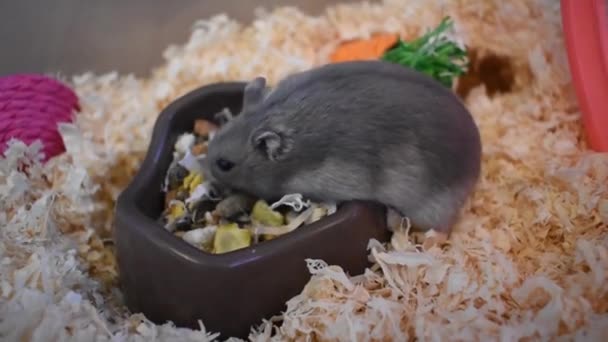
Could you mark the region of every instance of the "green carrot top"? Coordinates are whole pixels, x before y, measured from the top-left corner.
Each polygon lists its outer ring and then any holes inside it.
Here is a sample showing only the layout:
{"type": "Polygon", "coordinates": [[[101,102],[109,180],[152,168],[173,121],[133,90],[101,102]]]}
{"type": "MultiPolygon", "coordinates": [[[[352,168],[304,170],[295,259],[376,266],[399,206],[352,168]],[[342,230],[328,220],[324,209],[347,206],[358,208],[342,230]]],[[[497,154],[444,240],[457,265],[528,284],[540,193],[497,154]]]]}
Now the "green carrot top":
{"type": "Polygon", "coordinates": [[[417,70],[431,76],[443,84],[447,87],[451,87],[454,79],[462,75],[466,72],[468,61],[466,51],[462,49],[445,34],[447,30],[452,28],[452,23],[449,17],[445,17],[437,28],[424,34],[423,36],[411,42],[407,42],[400,39],[394,47],[385,52],[381,59],[406,66],[417,70]]]}

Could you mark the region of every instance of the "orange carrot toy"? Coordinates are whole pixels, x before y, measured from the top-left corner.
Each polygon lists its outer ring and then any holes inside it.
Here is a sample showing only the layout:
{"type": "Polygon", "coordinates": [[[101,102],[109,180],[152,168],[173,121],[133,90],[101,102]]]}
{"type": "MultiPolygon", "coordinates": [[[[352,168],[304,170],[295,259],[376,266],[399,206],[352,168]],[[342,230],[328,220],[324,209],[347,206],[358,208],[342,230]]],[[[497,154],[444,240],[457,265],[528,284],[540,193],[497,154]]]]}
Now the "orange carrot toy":
{"type": "Polygon", "coordinates": [[[381,33],[374,35],[368,39],[363,39],[348,41],[337,47],[330,57],[331,62],[339,62],[359,60],[379,59],[386,51],[397,43],[399,38],[398,34],[381,33]]]}

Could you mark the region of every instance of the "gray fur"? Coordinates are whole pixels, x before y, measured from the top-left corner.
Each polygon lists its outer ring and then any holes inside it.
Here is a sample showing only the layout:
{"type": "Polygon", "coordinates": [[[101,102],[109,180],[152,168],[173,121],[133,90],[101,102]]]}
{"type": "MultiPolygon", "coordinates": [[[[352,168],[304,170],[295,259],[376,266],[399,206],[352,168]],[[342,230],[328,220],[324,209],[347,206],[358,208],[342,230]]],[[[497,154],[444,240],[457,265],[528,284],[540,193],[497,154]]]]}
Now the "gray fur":
{"type": "Polygon", "coordinates": [[[243,112],[220,129],[209,145],[207,162],[213,178],[227,187],[270,200],[278,198],[287,193],[299,193],[314,200],[330,201],[367,200],[382,203],[409,217],[414,225],[423,230],[431,229],[449,231],[467,197],[473,189],[480,173],[481,143],[478,129],[466,108],[455,94],[430,77],[404,67],[383,61],[359,61],[331,64],[288,76],[270,91],[262,78],[255,78],[245,89],[243,112]],[[215,164],[219,157],[235,163],[234,169],[223,173],[215,164]]]}

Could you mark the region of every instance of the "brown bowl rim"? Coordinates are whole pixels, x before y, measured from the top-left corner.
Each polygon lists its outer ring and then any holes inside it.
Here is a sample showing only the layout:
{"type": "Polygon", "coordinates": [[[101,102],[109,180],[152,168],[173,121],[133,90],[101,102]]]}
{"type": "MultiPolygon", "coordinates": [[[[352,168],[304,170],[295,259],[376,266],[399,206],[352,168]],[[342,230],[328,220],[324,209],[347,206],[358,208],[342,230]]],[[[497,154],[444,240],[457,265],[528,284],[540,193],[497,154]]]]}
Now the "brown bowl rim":
{"type": "Polygon", "coordinates": [[[160,113],[155,122],[146,154],[135,175],[118,197],[115,209],[116,215],[121,217],[126,222],[138,222],[130,225],[130,229],[139,230],[146,230],[143,235],[157,248],[170,249],[172,253],[195,264],[202,265],[215,266],[219,263],[229,267],[253,261],[260,258],[266,258],[273,254],[278,249],[284,249],[322,231],[355,219],[369,204],[355,201],[342,203],[338,205],[335,213],[274,239],[262,243],[226,253],[218,254],[207,253],[188,243],[165,229],[158,221],[142,212],[138,207],[138,198],[144,197],[142,193],[148,191],[153,182],[153,175],[158,161],[160,157],[173,152],[173,145],[169,143],[171,133],[176,130],[172,126],[191,104],[196,99],[213,94],[242,92],[247,82],[232,81],[206,84],[188,92],[172,101],[160,113]],[[251,256],[255,254],[257,258],[251,256]]]}

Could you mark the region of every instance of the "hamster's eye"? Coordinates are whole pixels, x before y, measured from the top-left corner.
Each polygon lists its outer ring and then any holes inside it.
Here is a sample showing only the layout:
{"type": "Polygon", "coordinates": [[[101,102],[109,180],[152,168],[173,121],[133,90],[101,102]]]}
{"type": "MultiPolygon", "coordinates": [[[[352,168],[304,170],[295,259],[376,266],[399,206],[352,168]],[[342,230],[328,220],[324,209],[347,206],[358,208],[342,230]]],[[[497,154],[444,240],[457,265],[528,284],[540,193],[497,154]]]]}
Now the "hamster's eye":
{"type": "Polygon", "coordinates": [[[234,166],[234,163],[228,160],[221,158],[220,158],[216,160],[216,164],[218,168],[222,171],[226,172],[231,170],[234,166]]]}

